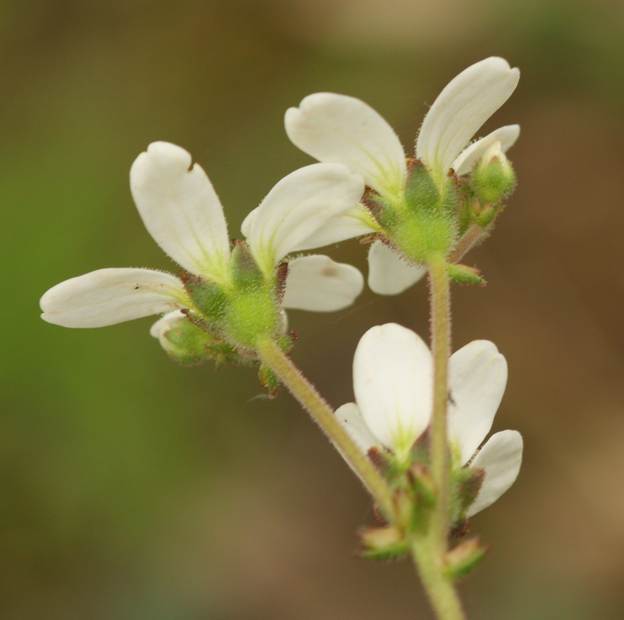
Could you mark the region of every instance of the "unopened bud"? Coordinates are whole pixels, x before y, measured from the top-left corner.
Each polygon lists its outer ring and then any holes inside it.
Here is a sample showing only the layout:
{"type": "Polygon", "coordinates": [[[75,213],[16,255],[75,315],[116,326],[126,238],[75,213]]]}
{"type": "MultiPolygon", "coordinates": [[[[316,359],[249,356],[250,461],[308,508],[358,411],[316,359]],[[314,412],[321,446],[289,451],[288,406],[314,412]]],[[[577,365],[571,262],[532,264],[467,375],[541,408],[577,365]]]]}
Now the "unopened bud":
{"type": "Polygon", "coordinates": [[[165,351],[173,360],[183,365],[197,365],[209,359],[217,361],[226,361],[227,356],[236,354],[227,344],[219,342],[216,338],[196,325],[182,311],[175,311],[165,315],[152,326],[150,333],[153,337],[157,338],[165,351]]]}
{"type": "Polygon", "coordinates": [[[383,560],[400,558],[406,554],[408,550],[408,545],[401,533],[398,529],[392,526],[375,528],[367,528],[360,531],[360,536],[363,547],[363,553],[364,557],[383,560]]]}
{"type": "Polygon", "coordinates": [[[445,555],[446,572],[451,578],[456,579],[465,576],[475,567],[485,554],[486,550],[480,543],[477,538],[472,538],[461,543],[454,548],[445,555]]]}
{"type": "Polygon", "coordinates": [[[485,204],[497,204],[511,194],[516,184],[516,176],[512,166],[502,149],[500,142],[494,142],[487,150],[474,170],[471,179],[471,187],[481,202],[485,204]]]}

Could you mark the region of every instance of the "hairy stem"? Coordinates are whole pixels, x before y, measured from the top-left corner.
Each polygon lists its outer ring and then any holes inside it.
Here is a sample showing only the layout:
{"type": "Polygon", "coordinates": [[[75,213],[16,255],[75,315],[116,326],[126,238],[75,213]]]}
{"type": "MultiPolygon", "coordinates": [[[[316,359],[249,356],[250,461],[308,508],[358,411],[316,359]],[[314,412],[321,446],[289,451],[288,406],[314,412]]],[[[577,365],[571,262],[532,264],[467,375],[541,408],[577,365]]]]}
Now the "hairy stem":
{"type": "Polygon", "coordinates": [[[319,426],[361,479],[371,494],[386,518],[391,521],[394,512],[391,492],[385,480],[368,458],[353,441],[336,417],[333,410],[313,386],[303,375],[290,359],[272,339],[265,339],[257,342],[257,351],[261,359],[277,376],[306,411],[319,426]]]}
{"type": "Polygon", "coordinates": [[[433,409],[431,423],[431,470],[436,490],[436,502],[431,517],[429,531],[425,534],[412,537],[411,554],[431,604],[439,620],[463,620],[465,616],[451,576],[445,571],[445,562],[449,525],[448,521],[450,498],[450,459],[447,432],[448,374],[448,363],[451,348],[450,337],[450,285],[446,258],[439,254],[431,258],[428,264],[431,296],[431,324],[433,367],[433,409]]]}
{"type": "Polygon", "coordinates": [[[442,256],[436,256],[429,263],[429,274],[431,301],[431,327],[433,366],[433,409],[431,423],[431,465],[433,479],[436,487],[437,499],[431,526],[433,539],[440,555],[446,551],[447,542],[450,486],[450,463],[447,430],[448,374],[448,361],[451,353],[450,330],[450,289],[446,259],[442,256]]]}
{"type": "Polygon", "coordinates": [[[436,555],[436,550],[432,548],[428,539],[412,542],[411,553],[419,575],[427,594],[431,605],[439,620],[465,620],[465,615],[459,598],[451,578],[445,574],[436,555]]]}
{"type": "Polygon", "coordinates": [[[449,258],[449,262],[455,263],[461,261],[464,256],[472,249],[478,245],[490,235],[490,228],[483,228],[477,224],[472,223],[458,241],[449,258]]]}

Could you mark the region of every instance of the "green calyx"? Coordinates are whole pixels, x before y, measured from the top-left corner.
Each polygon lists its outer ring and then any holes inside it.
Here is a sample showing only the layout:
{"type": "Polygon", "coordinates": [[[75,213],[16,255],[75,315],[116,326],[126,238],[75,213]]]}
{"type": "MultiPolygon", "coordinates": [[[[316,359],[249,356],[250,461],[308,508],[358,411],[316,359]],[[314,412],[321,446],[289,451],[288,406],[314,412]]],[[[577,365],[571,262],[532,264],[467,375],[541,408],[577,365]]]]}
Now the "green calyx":
{"type": "Polygon", "coordinates": [[[434,255],[447,255],[456,241],[458,227],[457,216],[459,196],[453,179],[447,177],[440,183],[436,183],[426,168],[418,164],[411,171],[406,184],[403,201],[392,205],[380,205],[378,219],[392,242],[405,256],[417,263],[425,263],[434,255]]]}
{"type": "Polygon", "coordinates": [[[194,275],[186,277],[185,287],[202,321],[209,332],[217,333],[233,347],[249,351],[254,350],[258,340],[266,337],[279,338],[282,334],[279,306],[274,279],[267,279],[259,268],[247,245],[243,242],[236,242],[230,258],[228,282],[222,283],[213,282],[194,275]]]}

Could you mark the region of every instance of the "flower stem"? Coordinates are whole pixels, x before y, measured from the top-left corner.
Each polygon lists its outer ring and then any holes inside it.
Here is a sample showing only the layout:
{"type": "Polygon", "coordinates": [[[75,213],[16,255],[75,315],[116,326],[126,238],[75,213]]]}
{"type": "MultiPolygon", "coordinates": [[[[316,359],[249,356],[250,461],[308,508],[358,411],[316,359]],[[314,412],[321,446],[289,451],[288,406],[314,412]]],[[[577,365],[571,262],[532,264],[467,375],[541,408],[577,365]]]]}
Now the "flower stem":
{"type": "Polygon", "coordinates": [[[387,519],[391,521],[394,510],[390,488],[379,472],[368,458],[353,441],[336,417],[333,410],[313,386],[303,375],[291,360],[272,339],[263,339],[257,343],[256,349],[260,358],[277,376],[323,431],[361,479],[387,519]]]}
{"type": "Polygon", "coordinates": [[[445,574],[435,550],[431,548],[429,539],[415,540],[411,546],[411,554],[431,604],[439,620],[465,620],[465,615],[451,577],[445,574]]]}
{"type": "Polygon", "coordinates": [[[432,350],[434,370],[433,391],[433,409],[431,423],[431,464],[433,480],[436,486],[437,498],[432,521],[432,534],[439,552],[443,554],[446,550],[447,543],[450,485],[450,470],[447,428],[448,376],[448,362],[450,355],[450,287],[446,259],[442,256],[435,256],[429,263],[429,273],[431,300],[431,324],[432,350]]]}
{"type": "Polygon", "coordinates": [[[431,298],[431,318],[432,350],[434,371],[433,388],[433,409],[431,423],[431,470],[436,490],[436,501],[431,518],[429,531],[423,536],[414,536],[411,542],[411,553],[432,606],[439,620],[463,620],[465,616],[451,577],[445,572],[445,562],[449,525],[448,521],[450,498],[450,460],[447,431],[448,375],[448,363],[451,348],[450,337],[451,328],[450,313],[450,285],[446,258],[442,255],[434,255],[428,263],[431,298]]]}
{"type": "Polygon", "coordinates": [[[480,225],[472,223],[458,241],[449,258],[449,262],[455,263],[460,261],[469,251],[478,245],[487,238],[491,231],[491,227],[483,229],[480,225]]]}

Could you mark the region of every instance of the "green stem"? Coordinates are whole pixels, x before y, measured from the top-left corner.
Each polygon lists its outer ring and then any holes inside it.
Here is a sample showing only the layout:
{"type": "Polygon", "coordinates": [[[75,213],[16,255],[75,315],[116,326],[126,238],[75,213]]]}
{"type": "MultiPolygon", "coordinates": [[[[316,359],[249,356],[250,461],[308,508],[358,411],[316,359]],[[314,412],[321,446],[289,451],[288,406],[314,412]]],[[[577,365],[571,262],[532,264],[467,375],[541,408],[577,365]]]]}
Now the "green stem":
{"type": "Polygon", "coordinates": [[[431,517],[429,530],[426,534],[413,536],[411,543],[411,554],[431,604],[439,620],[464,620],[465,616],[451,576],[446,573],[445,566],[449,525],[448,521],[450,500],[450,459],[447,432],[448,374],[448,362],[451,350],[450,335],[451,330],[450,313],[450,285],[446,258],[442,255],[435,255],[428,262],[431,297],[431,323],[433,367],[433,407],[431,423],[431,470],[436,490],[436,501],[431,517]]]}
{"type": "Polygon", "coordinates": [[[466,617],[462,608],[461,603],[451,578],[444,573],[440,560],[436,555],[436,550],[431,548],[430,541],[425,539],[412,542],[411,553],[419,575],[428,596],[431,605],[439,620],[465,620],[466,617]]]}
{"type": "Polygon", "coordinates": [[[268,338],[258,341],[256,349],[262,362],[272,370],[323,431],[362,480],[386,518],[390,521],[394,512],[391,491],[383,477],[368,458],[353,441],[336,417],[333,410],[313,386],[302,374],[290,359],[274,341],[268,338]]]}
{"type": "Polygon", "coordinates": [[[490,228],[483,228],[477,224],[472,223],[457,243],[449,257],[449,262],[454,263],[458,262],[472,249],[481,243],[490,233],[490,228]]]}
{"type": "Polygon", "coordinates": [[[431,303],[431,327],[433,366],[433,409],[431,423],[431,463],[432,475],[436,488],[437,498],[432,520],[432,537],[440,555],[446,552],[447,544],[450,486],[450,463],[447,430],[448,374],[448,361],[451,353],[450,332],[450,287],[446,260],[442,255],[432,258],[429,263],[429,272],[431,303]]]}

